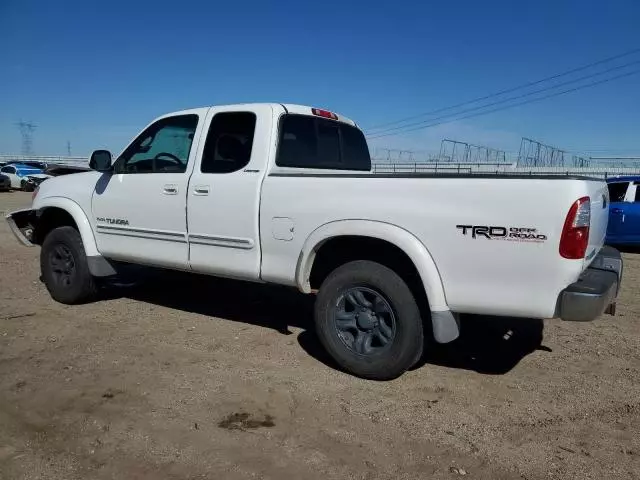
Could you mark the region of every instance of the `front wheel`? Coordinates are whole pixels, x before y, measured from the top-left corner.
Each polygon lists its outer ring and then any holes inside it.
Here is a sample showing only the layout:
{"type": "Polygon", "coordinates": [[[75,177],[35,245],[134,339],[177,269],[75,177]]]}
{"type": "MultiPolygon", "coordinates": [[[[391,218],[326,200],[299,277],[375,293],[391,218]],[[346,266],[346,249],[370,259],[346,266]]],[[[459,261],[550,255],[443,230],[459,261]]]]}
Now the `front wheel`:
{"type": "Polygon", "coordinates": [[[359,377],[378,380],[388,380],[398,377],[413,365],[422,352],[424,339],[421,315],[413,294],[401,277],[389,268],[371,261],[355,261],[340,266],[329,275],[321,285],[316,301],[315,312],[316,331],[323,346],[334,360],[348,372],[359,377]]]}
{"type": "Polygon", "coordinates": [[[40,259],[42,277],[46,287],[53,299],[64,304],[75,304],[84,303],[91,300],[95,297],[97,290],[95,279],[90,273],[84,247],[79,233],[75,228],[68,226],[62,226],[54,229],[46,236],[41,248],[40,259]]]}

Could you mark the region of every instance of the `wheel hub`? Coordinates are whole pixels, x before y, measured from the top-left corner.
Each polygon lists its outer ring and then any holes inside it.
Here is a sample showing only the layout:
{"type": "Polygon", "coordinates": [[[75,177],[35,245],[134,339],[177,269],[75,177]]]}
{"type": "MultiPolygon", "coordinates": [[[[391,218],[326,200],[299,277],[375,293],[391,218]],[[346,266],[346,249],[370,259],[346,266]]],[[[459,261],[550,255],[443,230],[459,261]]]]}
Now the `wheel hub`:
{"type": "Polygon", "coordinates": [[[364,330],[370,330],[374,329],[377,325],[377,319],[375,313],[368,309],[364,309],[356,315],[357,326],[364,330]]]}
{"type": "Polygon", "coordinates": [[[73,255],[69,249],[69,248],[64,245],[57,245],[52,251],[49,258],[50,265],[56,282],[65,286],[70,286],[72,277],[75,272],[75,263],[73,255]]]}
{"type": "Polygon", "coordinates": [[[391,347],[394,341],[396,330],[396,321],[395,314],[391,306],[382,293],[363,286],[348,288],[337,300],[334,315],[336,332],[338,336],[348,349],[360,355],[371,355],[391,347]]]}

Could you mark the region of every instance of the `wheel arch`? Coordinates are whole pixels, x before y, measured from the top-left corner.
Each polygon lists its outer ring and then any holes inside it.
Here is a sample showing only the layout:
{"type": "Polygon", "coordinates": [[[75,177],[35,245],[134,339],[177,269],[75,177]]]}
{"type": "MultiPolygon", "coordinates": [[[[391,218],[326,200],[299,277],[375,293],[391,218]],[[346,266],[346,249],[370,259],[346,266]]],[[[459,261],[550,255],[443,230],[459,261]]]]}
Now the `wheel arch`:
{"type": "Polygon", "coordinates": [[[296,284],[302,292],[308,293],[312,292],[311,275],[317,254],[328,241],[343,237],[359,237],[365,239],[373,239],[383,241],[395,247],[404,253],[412,263],[419,276],[428,301],[429,309],[433,312],[449,310],[441,277],[431,254],[420,240],[411,233],[404,229],[395,225],[383,222],[368,220],[339,220],[322,225],[312,232],[305,241],[299,256],[296,272],[296,284]]]}
{"type": "MultiPolygon", "coordinates": [[[[79,231],[87,257],[100,256],[92,228],[87,216],[82,208],[75,202],[67,198],[59,197],[49,197],[39,202],[35,206],[37,210],[38,225],[44,219],[50,218],[55,215],[63,219],[65,214],[72,219],[75,227],[79,231]]],[[[55,222],[46,226],[50,229],[44,232],[46,234],[53,227],[64,225],[68,225],[68,223],[63,223],[55,224],[55,222]]],[[[38,226],[36,226],[36,231],[38,230],[38,226]]]]}

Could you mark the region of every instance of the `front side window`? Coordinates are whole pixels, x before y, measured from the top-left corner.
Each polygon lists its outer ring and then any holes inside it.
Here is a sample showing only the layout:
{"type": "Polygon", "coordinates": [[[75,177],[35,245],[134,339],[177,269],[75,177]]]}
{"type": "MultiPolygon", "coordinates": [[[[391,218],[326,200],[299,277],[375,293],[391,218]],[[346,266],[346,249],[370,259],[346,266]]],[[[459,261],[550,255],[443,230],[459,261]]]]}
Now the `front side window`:
{"type": "Polygon", "coordinates": [[[371,166],[370,154],[363,133],[357,128],[347,124],[326,119],[302,115],[291,114],[284,117],[280,127],[280,139],[276,162],[277,166],[290,167],[347,170],[370,170],[371,166]]]}
{"type": "Polygon", "coordinates": [[[146,129],[125,151],[117,160],[114,166],[115,173],[133,174],[138,173],[185,173],[190,152],[198,122],[198,116],[194,114],[189,114],[161,119],[146,129]]]}

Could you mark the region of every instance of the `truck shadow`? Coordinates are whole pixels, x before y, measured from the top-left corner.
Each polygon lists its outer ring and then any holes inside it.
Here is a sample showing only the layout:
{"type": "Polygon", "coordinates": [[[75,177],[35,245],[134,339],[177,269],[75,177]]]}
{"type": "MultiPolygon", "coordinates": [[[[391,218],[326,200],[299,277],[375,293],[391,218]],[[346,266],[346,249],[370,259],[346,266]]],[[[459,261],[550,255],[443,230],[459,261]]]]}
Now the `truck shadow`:
{"type": "Polygon", "coordinates": [[[155,270],[147,272],[145,280],[135,287],[109,289],[105,296],[122,296],[135,300],[187,312],[270,328],[286,335],[293,334],[288,327],[306,329],[311,326],[313,313],[313,297],[301,294],[295,290],[290,288],[215,278],[188,273],[155,270]]]}
{"type": "MultiPolygon", "coordinates": [[[[341,370],[326,353],[318,340],[313,327],[313,296],[301,294],[293,289],[275,286],[269,286],[197,275],[163,271],[155,273],[139,286],[112,290],[116,295],[169,308],[273,329],[285,335],[293,334],[289,327],[298,328],[304,330],[298,336],[298,341],[302,349],[315,359],[332,368],[341,370]]],[[[498,375],[507,373],[525,357],[536,350],[551,350],[542,346],[543,332],[543,320],[465,315],[461,319],[461,336],[452,343],[443,345],[430,341],[422,358],[412,369],[418,369],[428,364],[460,369],[472,370],[483,374],[498,375]]]]}
{"type": "Polygon", "coordinates": [[[617,249],[622,253],[633,254],[640,254],[640,246],[636,245],[614,245],[613,247],[617,249]]]}
{"type": "Polygon", "coordinates": [[[426,364],[430,364],[454,368],[472,370],[482,374],[499,375],[506,374],[516,366],[526,356],[538,350],[551,352],[551,349],[542,345],[544,326],[543,320],[539,319],[485,316],[477,315],[462,315],[460,321],[461,334],[459,338],[448,344],[438,344],[434,342],[430,342],[422,358],[414,368],[419,368],[426,364]]]}
{"type": "MultiPolygon", "coordinates": [[[[469,370],[488,375],[503,375],[512,370],[523,358],[537,350],[550,351],[552,350],[542,345],[543,333],[543,320],[469,315],[461,317],[461,336],[450,344],[438,344],[428,339],[423,357],[409,370],[417,370],[429,364],[451,368],[469,370]]],[[[313,330],[309,329],[299,335],[298,340],[302,348],[313,357],[332,368],[341,370],[327,354],[319,343],[313,330]]]]}

